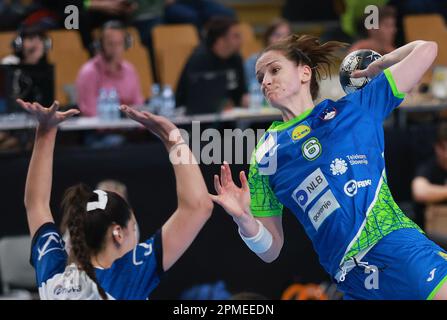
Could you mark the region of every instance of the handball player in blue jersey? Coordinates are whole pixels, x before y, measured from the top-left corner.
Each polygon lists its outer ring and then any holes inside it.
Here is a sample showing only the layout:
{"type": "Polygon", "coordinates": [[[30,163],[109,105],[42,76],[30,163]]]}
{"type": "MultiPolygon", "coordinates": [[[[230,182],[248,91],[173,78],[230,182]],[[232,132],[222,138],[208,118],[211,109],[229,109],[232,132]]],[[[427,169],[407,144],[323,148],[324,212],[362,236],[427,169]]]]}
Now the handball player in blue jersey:
{"type": "Polygon", "coordinates": [[[53,154],[58,124],[79,111],[73,110],[59,112],[57,101],[49,108],[45,108],[37,103],[31,103],[18,100],[22,107],[35,116],[38,122],[34,147],[27,178],[25,193],[25,204],[30,232],[32,237],[31,263],[35,269],[37,282],[41,299],[146,299],[159,283],[161,277],[181,256],[192,242],[211,215],[213,204],[210,198],[200,170],[188,146],[182,139],[175,125],[163,117],[121,106],[121,110],[134,120],[138,121],[159,137],[170,153],[176,179],[178,207],[159,231],[142,243],[138,243],[137,225],[133,211],[122,197],[115,193],[101,190],[90,190],[84,185],[73,186],[66,191],[62,202],[62,206],[70,237],[70,254],[66,252],[64,242],[58,229],[55,225],[50,209],[50,203],[52,179],[53,154]]]}
{"type": "MultiPolygon", "coordinates": [[[[447,299],[447,253],[426,237],[422,230],[406,216],[394,201],[388,186],[385,166],[383,121],[403,100],[404,96],[415,86],[434,61],[437,54],[437,46],[435,42],[415,41],[401,47],[373,62],[364,70],[353,72],[352,78],[367,76],[374,79],[364,87],[336,101],[325,100],[315,106],[313,101],[317,98],[319,75],[329,70],[334,51],[343,45],[337,42],[321,43],[315,37],[294,35],[267,48],[261,55],[256,64],[256,74],[265,97],[271,105],[282,112],[283,121],[274,122],[260,140],[253,153],[248,179],[240,172],[241,188],[234,184],[228,164],[222,165],[220,177],[215,175],[216,196],[212,196],[214,201],[224,207],[238,225],[240,235],[250,249],[266,262],[274,261],[280,253],[284,240],[282,222],[283,205],[287,207],[301,223],[312,242],[323,267],[344,294],[344,299],[447,299]]],[[[296,257],[306,264],[305,257],[296,257]]]]}

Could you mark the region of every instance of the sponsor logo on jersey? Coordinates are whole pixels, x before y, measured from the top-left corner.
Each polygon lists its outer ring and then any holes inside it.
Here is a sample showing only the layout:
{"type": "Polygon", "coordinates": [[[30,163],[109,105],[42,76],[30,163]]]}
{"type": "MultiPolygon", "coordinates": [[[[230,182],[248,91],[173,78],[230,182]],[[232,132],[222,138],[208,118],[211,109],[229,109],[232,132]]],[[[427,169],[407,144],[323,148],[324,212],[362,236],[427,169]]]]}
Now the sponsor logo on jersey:
{"type": "Polygon", "coordinates": [[[306,123],[303,123],[299,125],[292,131],[292,140],[296,141],[301,139],[308,135],[311,131],[311,130],[310,126],[306,123]]]}
{"type": "Polygon", "coordinates": [[[347,171],[348,167],[346,161],[340,158],[336,158],[331,162],[330,169],[332,174],[335,175],[342,175],[347,171]]]}
{"type": "Polygon", "coordinates": [[[140,243],[134,248],[133,253],[133,264],[136,266],[143,264],[143,260],[137,261],[137,250],[139,254],[139,256],[141,256],[141,249],[138,247],[142,247],[144,251],[143,254],[144,257],[148,256],[153,253],[153,248],[152,243],[147,244],[149,243],[142,242],[144,243],[140,243]]]}
{"type": "Polygon", "coordinates": [[[319,116],[319,118],[325,121],[328,121],[334,119],[337,114],[337,112],[336,108],[332,107],[329,107],[324,110],[323,111],[319,116]]]}
{"type": "Polygon", "coordinates": [[[428,278],[425,280],[428,282],[434,281],[433,280],[435,277],[435,273],[437,269],[438,268],[433,268],[435,269],[432,269],[430,273],[428,278]]]}
{"type": "Polygon", "coordinates": [[[300,206],[303,211],[305,211],[309,203],[319,195],[328,185],[328,183],[325,177],[320,168],[318,168],[312,173],[307,177],[305,179],[292,193],[292,197],[296,203],[300,206]]]}
{"type": "Polygon", "coordinates": [[[47,254],[52,251],[57,250],[64,250],[64,246],[61,238],[59,234],[55,232],[50,232],[46,234],[44,234],[41,238],[43,239],[47,238],[43,246],[37,248],[38,254],[38,261],[39,261],[47,254]]]}
{"type": "Polygon", "coordinates": [[[322,151],[322,146],[319,141],[316,137],[311,137],[303,143],[301,149],[302,149],[302,153],[305,159],[309,161],[312,161],[316,159],[321,155],[322,151]]]}
{"type": "Polygon", "coordinates": [[[345,194],[351,197],[354,197],[357,193],[360,188],[364,188],[370,186],[371,186],[372,182],[371,179],[367,179],[367,180],[358,181],[354,180],[351,180],[347,182],[344,186],[344,190],[345,194]]]}
{"type": "Polygon", "coordinates": [[[69,295],[68,294],[78,293],[82,291],[82,286],[80,285],[75,286],[65,287],[62,285],[57,285],[54,289],[53,294],[56,296],[63,294],[69,295]]]}
{"type": "Polygon", "coordinates": [[[321,196],[318,200],[311,208],[308,213],[308,216],[316,230],[318,230],[321,225],[336,209],[341,208],[338,202],[335,198],[331,190],[329,190],[321,196]]]}
{"type": "Polygon", "coordinates": [[[362,154],[354,154],[352,155],[347,155],[346,158],[348,159],[349,163],[351,166],[358,165],[368,165],[368,160],[366,155],[362,154]]]}

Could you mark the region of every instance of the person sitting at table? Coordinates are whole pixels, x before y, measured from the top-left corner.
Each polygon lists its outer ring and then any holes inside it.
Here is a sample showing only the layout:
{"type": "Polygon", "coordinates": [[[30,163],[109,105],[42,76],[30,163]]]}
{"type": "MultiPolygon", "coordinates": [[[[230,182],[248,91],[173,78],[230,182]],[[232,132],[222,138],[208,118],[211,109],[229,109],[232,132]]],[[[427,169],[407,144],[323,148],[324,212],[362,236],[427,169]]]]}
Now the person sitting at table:
{"type": "MultiPolygon", "coordinates": [[[[278,41],[290,35],[292,31],[290,24],[287,20],[280,18],[276,18],[268,25],[262,39],[265,48],[278,41]]],[[[256,73],[255,66],[261,52],[256,52],[249,57],[245,62],[244,66],[247,86],[252,90],[251,86],[256,86],[260,89],[260,85],[256,77],[256,73]]]]}
{"type": "Polygon", "coordinates": [[[121,104],[134,105],[139,105],[143,104],[144,100],[141,90],[139,78],[133,65],[129,62],[123,59],[124,52],[130,45],[131,40],[130,35],[126,32],[125,27],[121,22],[112,20],[103,25],[98,43],[99,49],[99,53],[82,66],[76,81],[76,90],[78,98],[78,106],[83,116],[91,117],[97,115],[97,101],[99,93],[101,89],[116,89],[121,104]]]}
{"type": "MultiPolygon", "coordinates": [[[[382,55],[389,53],[395,50],[395,39],[397,31],[396,24],[396,10],[390,6],[384,6],[379,8],[378,14],[379,18],[379,27],[376,29],[373,28],[366,30],[367,37],[356,42],[350,47],[349,52],[351,52],[362,49],[370,49],[375,51],[382,55]]],[[[364,23],[365,19],[360,19],[361,26],[358,30],[365,30],[364,23]]]]}
{"type": "MultiPolygon", "coordinates": [[[[208,93],[202,87],[200,100],[205,106],[208,98],[208,100],[216,99],[215,95],[218,94],[222,95],[221,100],[226,100],[225,107],[239,106],[248,107],[248,97],[243,65],[243,60],[239,52],[241,45],[241,36],[237,20],[229,17],[216,17],[211,19],[206,28],[204,43],[200,44],[193,52],[185,65],[178,82],[176,94],[176,102],[177,106],[187,106],[187,111],[192,108],[190,95],[194,89],[194,82],[197,82],[200,77],[208,78],[224,76],[226,81],[216,82],[216,86],[224,86],[224,88],[209,88],[215,90],[214,96],[208,93]]],[[[209,101],[209,105],[213,105],[213,101],[209,101]]],[[[213,112],[218,111],[215,109],[208,112],[213,112]]]]}
{"type": "MultiPolygon", "coordinates": [[[[437,140],[434,147],[435,154],[431,160],[422,164],[417,170],[415,177],[412,182],[412,189],[413,197],[415,201],[424,205],[424,207],[431,204],[440,204],[447,205],[447,122],[443,122],[438,129],[437,140]]],[[[416,221],[423,229],[425,226],[425,219],[424,215],[425,209],[420,207],[416,216],[416,221]]]]}

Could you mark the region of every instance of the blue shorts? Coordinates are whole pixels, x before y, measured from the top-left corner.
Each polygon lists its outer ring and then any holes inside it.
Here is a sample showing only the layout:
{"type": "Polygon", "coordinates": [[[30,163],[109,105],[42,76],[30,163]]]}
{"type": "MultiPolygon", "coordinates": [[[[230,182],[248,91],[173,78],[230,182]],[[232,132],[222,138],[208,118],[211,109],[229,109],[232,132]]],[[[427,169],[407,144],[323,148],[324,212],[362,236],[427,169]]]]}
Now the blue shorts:
{"type": "Polygon", "coordinates": [[[416,229],[401,229],[391,233],[378,242],[365,256],[361,261],[366,262],[379,272],[374,272],[361,266],[357,266],[348,273],[345,280],[337,284],[338,289],[344,293],[344,299],[383,299],[418,300],[432,299],[439,289],[447,280],[447,252],[416,229]]]}

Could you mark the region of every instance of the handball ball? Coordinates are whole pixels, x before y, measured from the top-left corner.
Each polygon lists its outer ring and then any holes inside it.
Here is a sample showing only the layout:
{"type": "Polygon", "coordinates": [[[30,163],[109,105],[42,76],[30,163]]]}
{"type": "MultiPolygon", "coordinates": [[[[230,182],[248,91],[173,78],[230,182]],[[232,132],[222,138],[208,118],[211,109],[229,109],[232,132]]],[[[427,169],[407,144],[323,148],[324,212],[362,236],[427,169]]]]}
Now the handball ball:
{"type": "Polygon", "coordinates": [[[378,59],[382,57],[380,54],[372,50],[366,49],[361,50],[353,51],[345,57],[340,66],[339,76],[341,85],[344,91],[348,94],[353,92],[364,87],[372,79],[368,77],[352,78],[350,77],[351,73],[356,70],[362,70],[367,68],[369,64],[378,59]]]}

